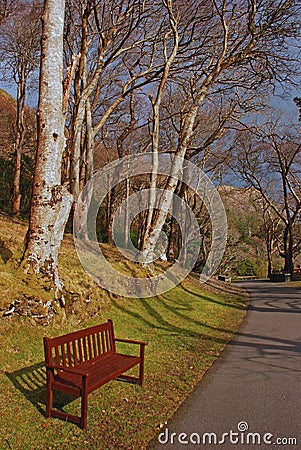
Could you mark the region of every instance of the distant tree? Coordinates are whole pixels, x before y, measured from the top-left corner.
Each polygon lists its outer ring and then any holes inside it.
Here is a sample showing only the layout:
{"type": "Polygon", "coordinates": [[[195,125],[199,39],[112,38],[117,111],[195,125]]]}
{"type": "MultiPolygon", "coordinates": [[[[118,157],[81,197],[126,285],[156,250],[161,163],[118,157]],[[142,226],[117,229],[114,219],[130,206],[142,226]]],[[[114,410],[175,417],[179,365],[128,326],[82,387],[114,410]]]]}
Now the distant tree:
{"type": "Polygon", "coordinates": [[[253,204],[261,221],[261,225],[259,231],[261,239],[263,239],[265,243],[268,267],[267,273],[268,279],[274,270],[273,256],[277,253],[279,247],[282,243],[283,227],[283,222],[279,216],[271,207],[269,203],[257,191],[255,196],[253,194],[253,204]]]}
{"type": "Polygon", "coordinates": [[[284,260],[284,271],[292,274],[294,270],[294,258],[300,246],[300,240],[296,239],[295,230],[301,209],[301,180],[300,176],[301,162],[301,138],[299,130],[293,127],[284,129],[271,119],[265,126],[253,128],[239,134],[234,145],[233,156],[233,166],[236,171],[246,183],[260,194],[264,205],[266,220],[267,244],[270,248],[270,257],[272,249],[272,244],[275,239],[275,224],[279,228],[278,218],[282,225],[282,241],[278,252],[284,260]]]}
{"type": "Polygon", "coordinates": [[[17,86],[16,107],[16,123],[15,132],[14,155],[13,197],[12,210],[15,215],[20,212],[21,193],[20,188],[21,164],[21,159],[26,143],[26,115],[25,113],[28,82],[34,71],[38,68],[39,62],[40,39],[41,31],[40,21],[41,9],[37,2],[20,2],[16,2],[17,8],[7,15],[6,19],[0,27],[0,51],[2,79],[9,82],[11,78],[17,86]]]}

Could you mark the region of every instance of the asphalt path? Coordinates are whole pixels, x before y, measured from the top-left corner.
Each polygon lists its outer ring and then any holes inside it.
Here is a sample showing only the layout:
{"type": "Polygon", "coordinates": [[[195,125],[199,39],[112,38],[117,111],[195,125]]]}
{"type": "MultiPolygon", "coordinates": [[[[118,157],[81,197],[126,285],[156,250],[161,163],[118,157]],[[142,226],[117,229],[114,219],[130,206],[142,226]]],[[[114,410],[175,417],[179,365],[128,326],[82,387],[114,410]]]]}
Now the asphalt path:
{"type": "Polygon", "coordinates": [[[276,449],[297,450],[301,449],[301,290],[282,283],[272,283],[265,281],[253,281],[240,284],[249,291],[251,302],[247,316],[240,330],[189,397],[181,406],[175,415],[160,432],[157,439],[149,445],[148,449],[192,449],[265,450],[276,449]]]}

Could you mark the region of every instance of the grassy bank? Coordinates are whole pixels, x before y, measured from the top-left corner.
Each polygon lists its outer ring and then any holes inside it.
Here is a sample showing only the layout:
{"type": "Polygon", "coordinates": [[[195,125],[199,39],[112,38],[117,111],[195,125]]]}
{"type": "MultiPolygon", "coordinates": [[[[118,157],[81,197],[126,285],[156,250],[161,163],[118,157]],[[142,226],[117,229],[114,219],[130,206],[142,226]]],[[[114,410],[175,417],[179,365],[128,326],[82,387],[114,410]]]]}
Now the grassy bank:
{"type": "MultiPolygon", "coordinates": [[[[237,286],[213,282],[203,285],[191,276],[170,292],[150,299],[126,299],[108,294],[94,284],[83,271],[75,255],[71,238],[66,238],[61,254],[61,272],[66,285],[70,292],[66,313],[58,314],[47,328],[37,324],[31,318],[14,316],[0,319],[0,359],[1,363],[0,380],[1,424],[0,448],[7,449],[123,449],[140,450],[145,448],[148,441],[157,435],[160,425],[170,418],[221,352],[238,328],[245,313],[247,299],[237,286]],[[144,387],[113,381],[89,395],[88,428],[86,432],[74,425],[55,419],[45,420],[45,386],[42,341],[44,335],[53,336],[102,322],[111,317],[115,324],[117,337],[145,340],[149,343],[146,349],[145,383],[144,387]]],[[[31,284],[22,271],[15,269],[14,260],[26,229],[24,225],[1,218],[1,236],[7,257],[1,258],[1,271],[4,275],[1,287],[0,309],[4,309],[14,297],[24,294],[47,296],[47,290],[41,293],[41,287],[31,284]]],[[[78,414],[80,405],[79,400],[61,396],[55,401],[67,411],[78,414]]],[[[131,270],[138,270],[136,266],[131,270]]]]}

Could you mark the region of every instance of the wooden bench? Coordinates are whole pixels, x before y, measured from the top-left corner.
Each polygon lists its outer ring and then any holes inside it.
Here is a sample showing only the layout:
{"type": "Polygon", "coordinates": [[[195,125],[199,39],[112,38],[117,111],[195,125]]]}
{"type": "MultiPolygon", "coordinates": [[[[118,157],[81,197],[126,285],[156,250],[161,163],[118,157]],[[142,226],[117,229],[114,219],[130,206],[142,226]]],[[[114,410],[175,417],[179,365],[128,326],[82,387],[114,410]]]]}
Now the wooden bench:
{"type": "Polygon", "coordinates": [[[137,383],[143,385],[144,369],[144,350],[146,342],[115,338],[112,319],[107,322],[90,328],[53,338],[43,337],[44,345],[47,381],[46,418],[53,416],[73,422],[85,429],[87,425],[87,415],[88,395],[97,388],[116,378],[137,383]],[[54,389],[81,398],[81,418],[53,408],[53,393],[54,389]],[[135,344],[140,345],[140,352],[139,357],[116,352],[116,342],[135,344]],[[139,377],[124,375],[124,372],[139,364],[139,377]]]}

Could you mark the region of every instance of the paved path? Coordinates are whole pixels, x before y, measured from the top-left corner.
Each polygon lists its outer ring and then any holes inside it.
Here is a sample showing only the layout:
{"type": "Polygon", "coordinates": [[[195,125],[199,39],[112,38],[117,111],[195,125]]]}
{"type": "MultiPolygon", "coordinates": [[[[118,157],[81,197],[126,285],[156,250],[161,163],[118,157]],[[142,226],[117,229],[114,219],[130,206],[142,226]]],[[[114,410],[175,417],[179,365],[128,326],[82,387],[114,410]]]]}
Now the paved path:
{"type": "Polygon", "coordinates": [[[160,436],[161,445],[158,440],[150,444],[149,449],[193,449],[197,448],[229,450],[242,449],[263,450],[278,449],[301,450],[301,291],[283,284],[256,281],[241,284],[249,290],[251,297],[251,306],[243,325],[233,341],[229,344],[221,356],[214,364],[192,394],[183,404],[160,436]],[[296,438],[297,444],[293,441],[289,444],[289,438],[296,438]],[[222,439],[223,433],[230,433],[222,439]],[[213,433],[210,437],[204,433],[213,433]]]}

